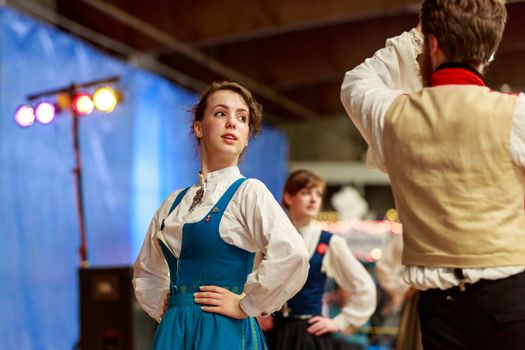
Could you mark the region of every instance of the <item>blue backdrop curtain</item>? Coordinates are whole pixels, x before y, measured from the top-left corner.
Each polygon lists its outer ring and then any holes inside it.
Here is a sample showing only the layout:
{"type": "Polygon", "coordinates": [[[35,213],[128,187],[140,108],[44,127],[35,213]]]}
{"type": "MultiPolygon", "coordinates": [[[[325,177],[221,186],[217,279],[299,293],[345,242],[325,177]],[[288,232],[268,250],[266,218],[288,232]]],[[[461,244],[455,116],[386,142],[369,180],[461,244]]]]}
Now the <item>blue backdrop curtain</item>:
{"type": "MultiPolygon", "coordinates": [[[[197,156],[189,135],[190,117],[186,111],[196,100],[196,95],[150,73],[131,67],[120,61],[105,55],[74,37],[24,16],[6,7],[0,7],[0,316],[0,349],[71,349],[79,337],[77,270],[79,266],[78,248],[80,244],[73,177],[72,119],[69,112],[63,112],[50,126],[37,125],[23,129],[14,124],[13,114],[18,105],[24,102],[28,94],[114,75],[120,76],[125,99],[111,114],[96,113],[80,120],[81,153],[83,162],[84,196],[89,260],[90,266],[131,265],[138,251],[150,219],[163,199],[173,190],[193,183],[198,169],[197,156]]],[[[277,197],[286,175],[287,145],[284,134],[267,126],[258,141],[252,142],[241,168],[245,175],[261,179],[277,197]]]]}

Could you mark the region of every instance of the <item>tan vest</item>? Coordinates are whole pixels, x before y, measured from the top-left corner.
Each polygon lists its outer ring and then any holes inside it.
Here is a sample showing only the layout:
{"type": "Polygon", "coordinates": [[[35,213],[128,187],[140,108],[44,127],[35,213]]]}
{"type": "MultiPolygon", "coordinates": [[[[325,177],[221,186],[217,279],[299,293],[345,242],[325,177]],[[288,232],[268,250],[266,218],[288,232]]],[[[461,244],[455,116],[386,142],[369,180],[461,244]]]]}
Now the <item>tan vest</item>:
{"type": "Polygon", "coordinates": [[[511,160],[509,150],[510,134],[516,102],[516,96],[492,92],[487,88],[470,86],[441,86],[424,89],[416,94],[404,95],[397,98],[387,112],[384,127],[384,156],[404,233],[403,264],[448,267],[487,267],[525,265],[525,215],[524,211],[525,179],[524,170],[517,167],[511,160]]]}

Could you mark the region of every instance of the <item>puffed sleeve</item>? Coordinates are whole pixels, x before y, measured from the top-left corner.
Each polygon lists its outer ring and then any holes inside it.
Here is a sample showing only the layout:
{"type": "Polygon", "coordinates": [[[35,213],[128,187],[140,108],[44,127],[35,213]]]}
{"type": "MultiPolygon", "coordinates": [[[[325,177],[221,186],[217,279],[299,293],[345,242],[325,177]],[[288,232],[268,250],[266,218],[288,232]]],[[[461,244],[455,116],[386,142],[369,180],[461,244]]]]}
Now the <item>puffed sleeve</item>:
{"type": "Polygon", "coordinates": [[[416,60],[422,49],[422,35],[414,29],[397,37],[388,39],[385,48],[379,50],[370,58],[345,74],[341,89],[341,101],[347,113],[370,147],[367,159],[367,164],[376,166],[384,171],[382,136],[385,115],[392,102],[399,96],[406,93],[418,91],[422,88],[422,84],[418,64],[416,60]]]}
{"type": "Polygon", "coordinates": [[[355,257],[350,250],[346,241],[343,237],[333,235],[330,241],[329,248],[323,261],[323,268],[328,276],[336,281],[341,288],[349,293],[349,300],[342,308],[340,313],[334,319],[339,328],[344,331],[350,326],[356,328],[362,325],[370,318],[376,307],[376,289],[375,284],[370,275],[359,261],[355,257]]]}
{"type": "Polygon", "coordinates": [[[391,294],[404,294],[409,290],[409,285],[404,282],[403,275],[405,268],[402,264],[402,256],[403,244],[401,235],[396,235],[392,237],[384,250],[383,256],[377,261],[376,268],[377,276],[379,283],[384,290],[391,294]]]}
{"type": "Polygon", "coordinates": [[[302,287],[306,280],[309,266],[309,258],[303,240],[271,193],[262,182],[250,178],[243,187],[242,200],[240,207],[241,219],[245,226],[245,238],[251,241],[264,255],[263,259],[258,266],[248,277],[244,289],[246,296],[241,302],[241,306],[247,315],[254,316],[273,312],[280,309],[284,303],[296,294],[302,287]]]}
{"type": "Polygon", "coordinates": [[[172,193],[158,210],[151,221],[143,244],[140,252],[134,264],[133,284],[137,301],[146,312],[153,318],[159,322],[162,316],[165,297],[168,293],[170,280],[169,275],[169,269],[156,236],[162,221],[168,213],[171,202],[175,199],[172,193]]]}
{"type": "Polygon", "coordinates": [[[515,114],[514,114],[510,138],[510,147],[509,149],[512,160],[520,167],[525,171],[525,94],[522,93],[518,95],[516,102],[515,114]]]}

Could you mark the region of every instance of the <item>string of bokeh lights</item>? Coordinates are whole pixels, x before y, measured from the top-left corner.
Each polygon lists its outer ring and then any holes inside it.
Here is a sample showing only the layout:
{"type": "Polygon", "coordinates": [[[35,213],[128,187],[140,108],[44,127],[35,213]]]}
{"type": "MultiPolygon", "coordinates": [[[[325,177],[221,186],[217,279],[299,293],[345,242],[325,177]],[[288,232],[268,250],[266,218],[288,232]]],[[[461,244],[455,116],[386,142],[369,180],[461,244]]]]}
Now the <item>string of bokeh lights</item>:
{"type": "Polygon", "coordinates": [[[33,125],[37,122],[44,125],[50,124],[62,111],[72,111],[74,116],[89,116],[95,109],[105,113],[111,113],[115,108],[118,103],[122,101],[122,93],[113,86],[119,79],[117,76],[112,78],[104,79],[81,84],[75,84],[62,88],[31,95],[27,97],[28,103],[21,105],[16,109],[14,117],[16,123],[20,126],[25,128],[33,125]]]}

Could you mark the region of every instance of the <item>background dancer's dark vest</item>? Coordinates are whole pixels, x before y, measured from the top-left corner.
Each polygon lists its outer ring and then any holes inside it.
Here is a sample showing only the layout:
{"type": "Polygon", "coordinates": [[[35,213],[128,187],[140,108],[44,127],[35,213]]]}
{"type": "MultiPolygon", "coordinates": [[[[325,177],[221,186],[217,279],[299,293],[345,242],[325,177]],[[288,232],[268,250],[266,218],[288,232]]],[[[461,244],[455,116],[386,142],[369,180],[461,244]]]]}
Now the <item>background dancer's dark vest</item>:
{"type": "Polygon", "coordinates": [[[321,315],[322,311],[322,298],[324,291],[326,279],[326,275],[321,270],[324,257],[328,249],[332,234],[326,231],[322,231],[316,248],[309,262],[310,265],[309,270],[308,277],[304,286],[293,298],[288,301],[283,311],[281,316],[288,317],[312,315],[321,315]]]}

